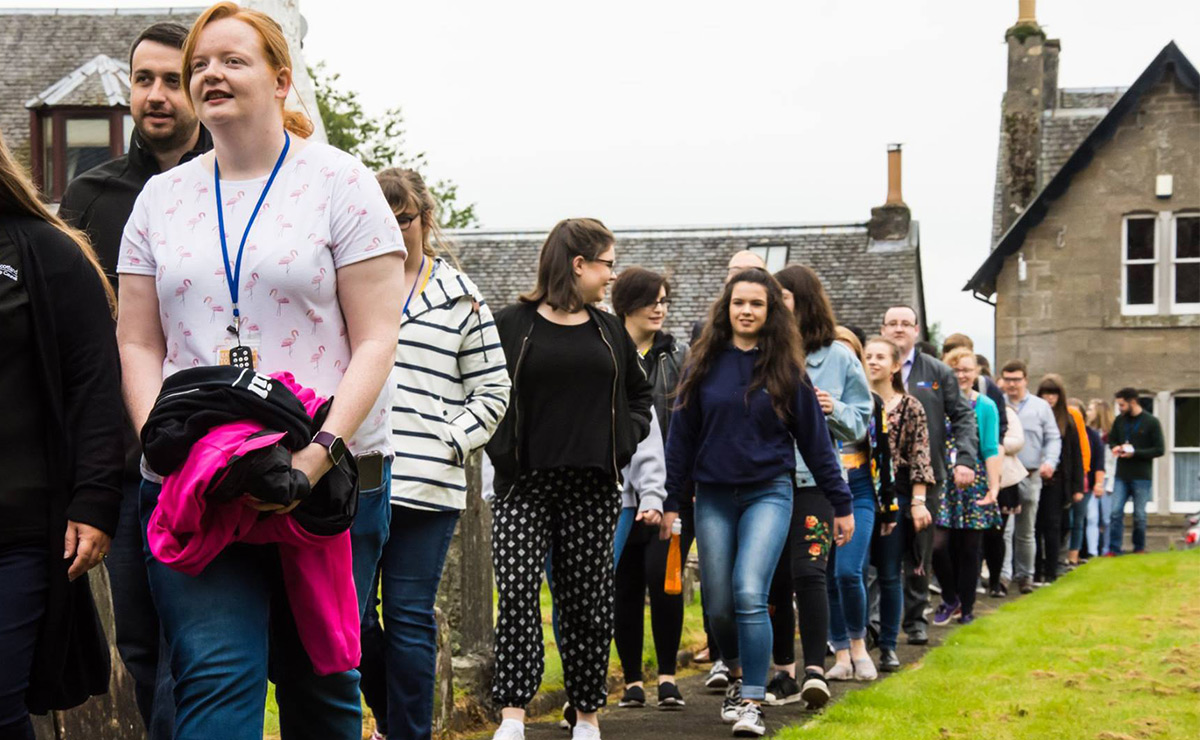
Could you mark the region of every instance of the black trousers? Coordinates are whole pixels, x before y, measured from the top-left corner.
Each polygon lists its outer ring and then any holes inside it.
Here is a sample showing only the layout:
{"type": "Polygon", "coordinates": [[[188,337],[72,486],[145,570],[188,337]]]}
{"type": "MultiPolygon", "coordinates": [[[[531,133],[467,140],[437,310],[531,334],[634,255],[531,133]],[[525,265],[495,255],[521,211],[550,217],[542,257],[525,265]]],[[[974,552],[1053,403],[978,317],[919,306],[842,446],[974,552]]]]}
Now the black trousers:
{"type": "Polygon", "coordinates": [[[933,568],[941,586],[943,603],[960,603],[963,615],[972,614],[976,598],[976,585],[978,581],[983,530],[949,529],[938,526],[935,531],[932,556],[933,568]]]}
{"type": "Polygon", "coordinates": [[[996,589],[1000,586],[1006,548],[1004,532],[1011,514],[1006,514],[1001,516],[1001,522],[998,528],[991,528],[983,532],[982,546],[983,558],[987,565],[989,574],[988,585],[990,589],[996,589]]]}
{"type": "MultiPolygon", "coordinates": [[[[918,532],[913,533],[913,546],[905,549],[902,566],[904,582],[904,610],[902,620],[902,628],[907,635],[919,629],[927,629],[928,621],[925,612],[930,602],[929,586],[932,569],[932,557],[933,525],[918,532]]],[[[936,522],[940,500],[940,492],[947,482],[939,481],[927,488],[927,508],[936,522]]]]}
{"type": "Polygon", "coordinates": [[[609,650],[613,634],[614,575],[612,566],[613,534],[621,503],[613,476],[594,469],[560,468],[524,473],[512,490],[493,501],[493,562],[499,599],[495,634],[496,666],[491,696],[497,707],[526,707],[539,689],[544,667],[544,652],[540,592],[546,555],[553,546],[555,595],[560,619],[561,651],[567,700],[582,713],[595,712],[606,703],[609,650]]]}
{"type": "Polygon", "coordinates": [[[1035,556],[1034,579],[1051,582],[1057,579],[1059,555],[1062,539],[1061,530],[1064,511],[1063,498],[1057,472],[1055,478],[1044,483],[1041,490],[1035,524],[1035,556]]]}
{"type": "MultiPolygon", "coordinates": [[[[670,540],[660,540],[658,528],[635,523],[619,559],[615,578],[614,627],[615,643],[626,683],[643,681],[642,658],[644,639],[644,615],[647,591],[649,595],[652,633],[655,646],[657,673],[661,675],[675,675],[676,662],[682,631],[684,606],[682,594],[665,594],[664,587],[670,540]]],[[[685,533],[680,538],[681,559],[691,546],[691,537],[685,533]]]]}
{"type": "Polygon", "coordinates": [[[832,544],[833,510],[825,494],[815,487],[795,488],[789,538],[771,590],[772,620],[774,635],[773,653],[776,664],[794,663],[794,625],[798,622],[804,666],[824,666],[829,629],[829,609],[826,574],[832,544]],[[795,598],[795,612],[792,608],[793,593],[795,598]],[[783,582],[776,588],[782,574],[783,582]]]}
{"type": "Polygon", "coordinates": [[[46,607],[47,583],[47,555],[45,545],[38,544],[0,545],[0,582],[3,586],[4,596],[0,601],[0,740],[33,740],[34,733],[25,704],[25,695],[28,688],[38,633],[46,607]]]}

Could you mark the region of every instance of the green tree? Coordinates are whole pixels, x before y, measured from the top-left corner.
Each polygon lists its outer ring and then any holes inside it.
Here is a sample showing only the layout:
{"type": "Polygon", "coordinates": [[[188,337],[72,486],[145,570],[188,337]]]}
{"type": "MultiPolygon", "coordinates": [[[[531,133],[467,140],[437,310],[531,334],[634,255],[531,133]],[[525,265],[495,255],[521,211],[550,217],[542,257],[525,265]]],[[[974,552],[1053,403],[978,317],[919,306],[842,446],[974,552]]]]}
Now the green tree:
{"type": "Polygon", "coordinates": [[[388,167],[402,167],[416,170],[422,174],[438,204],[438,220],[442,228],[466,228],[479,226],[474,203],[464,204],[459,202],[458,185],[451,180],[441,179],[432,182],[426,175],[427,160],[424,152],[410,153],[406,147],[404,119],[399,105],[388,109],[379,117],[366,115],[358,99],[358,92],[340,83],[341,74],[327,71],[325,62],[321,62],[308,71],[313,80],[316,99],[329,144],[357,156],[368,167],[377,172],[388,167]]]}

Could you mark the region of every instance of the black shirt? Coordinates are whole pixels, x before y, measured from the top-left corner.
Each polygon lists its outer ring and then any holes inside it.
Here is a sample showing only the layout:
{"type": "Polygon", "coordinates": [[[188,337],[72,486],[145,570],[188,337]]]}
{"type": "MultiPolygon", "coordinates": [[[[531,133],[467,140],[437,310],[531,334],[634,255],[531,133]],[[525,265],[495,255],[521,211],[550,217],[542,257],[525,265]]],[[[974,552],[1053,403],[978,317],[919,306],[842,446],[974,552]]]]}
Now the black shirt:
{"type": "Polygon", "coordinates": [[[535,318],[528,351],[520,370],[521,428],[527,431],[521,452],[530,470],[564,467],[612,469],[613,387],[615,372],[613,356],[593,320],[577,325],[559,325],[537,314],[535,318]]]}
{"type": "Polygon", "coordinates": [[[45,397],[37,370],[37,359],[31,312],[23,267],[17,248],[4,230],[0,230],[0,348],[0,386],[5,396],[3,421],[0,425],[0,516],[0,546],[43,540],[48,526],[48,494],[50,483],[46,460],[48,454],[45,397]]]}

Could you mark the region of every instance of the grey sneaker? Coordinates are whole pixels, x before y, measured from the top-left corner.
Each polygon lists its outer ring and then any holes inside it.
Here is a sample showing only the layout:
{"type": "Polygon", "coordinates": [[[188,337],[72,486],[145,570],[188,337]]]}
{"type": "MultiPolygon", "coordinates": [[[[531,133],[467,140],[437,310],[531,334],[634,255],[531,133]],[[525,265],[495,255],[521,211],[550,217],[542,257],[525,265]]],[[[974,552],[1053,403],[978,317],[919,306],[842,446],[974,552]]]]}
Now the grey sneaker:
{"type": "Polygon", "coordinates": [[[732,729],[733,737],[761,737],[766,732],[763,710],[761,706],[755,703],[746,701],[739,707],[739,715],[732,729]]]}
{"type": "Polygon", "coordinates": [[[734,723],[738,721],[741,712],[742,700],[741,694],[742,680],[739,678],[732,681],[727,689],[723,700],[720,714],[723,722],[728,723],[734,723]]]}
{"type": "Polygon", "coordinates": [[[729,669],[720,659],[714,662],[705,681],[705,687],[712,692],[716,693],[725,691],[730,685],[729,669]]]}

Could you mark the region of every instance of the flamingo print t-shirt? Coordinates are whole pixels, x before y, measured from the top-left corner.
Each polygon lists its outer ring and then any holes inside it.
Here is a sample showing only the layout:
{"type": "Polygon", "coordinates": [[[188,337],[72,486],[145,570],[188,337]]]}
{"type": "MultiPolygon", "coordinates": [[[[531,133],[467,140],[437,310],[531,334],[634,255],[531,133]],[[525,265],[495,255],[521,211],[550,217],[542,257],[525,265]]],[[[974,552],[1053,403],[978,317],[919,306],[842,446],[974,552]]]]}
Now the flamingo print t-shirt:
{"type": "MultiPolygon", "coordinates": [[[[239,301],[243,343],[259,350],[259,372],[291,371],[299,383],[327,396],[334,395],[350,360],[350,345],[338,300],[337,269],[389,253],[405,253],[401,233],[375,178],[359,160],[329,145],[313,142],[297,148],[294,136],[292,146],[249,232],[242,260],[239,301]]],[[[218,364],[219,351],[233,346],[232,305],[218,233],[214,180],[207,157],[197,158],[150,179],[139,196],[123,234],[118,273],[155,277],[166,350],[163,378],[183,368],[218,364]]],[[[220,182],[231,273],[245,227],[267,181],[263,179],[220,182]]],[[[391,454],[386,383],[369,416],[347,443],[355,455],[374,451],[391,454]]]]}

